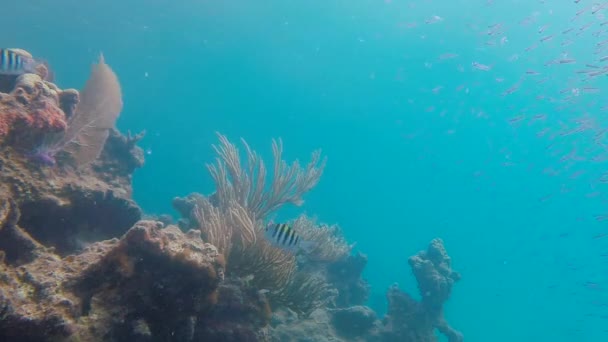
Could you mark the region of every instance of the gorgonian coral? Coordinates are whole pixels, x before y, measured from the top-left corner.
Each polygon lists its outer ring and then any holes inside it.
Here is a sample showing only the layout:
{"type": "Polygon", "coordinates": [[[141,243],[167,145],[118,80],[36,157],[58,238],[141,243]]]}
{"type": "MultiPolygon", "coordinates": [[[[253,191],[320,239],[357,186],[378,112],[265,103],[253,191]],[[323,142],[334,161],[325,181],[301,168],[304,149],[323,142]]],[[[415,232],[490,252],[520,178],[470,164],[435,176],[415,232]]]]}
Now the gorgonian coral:
{"type": "Polygon", "coordinates": [[[302,313],[307,313],[322,302],[317,292],[326,288],[322,279],[315,278],[298,270],[295,255],[274,247],[263,238],[263,223],[268,215],[288,203],[302,205],[302,196],[316,185],[326,164],[319,151],[314,152],[311,162],[304,168],[296,161],[289,165],[282,159],[282,141],[273,141],[274,166],[272,179],[268,182],[266,165],[259,155],[242,140],[246,152],[245,163],[241,158],[239,151],[225,136],[218,134],[221,144],[214,147],[218,155],[216,164],[208,165],[217,187],[215,194],[209,199],[199,196],[195,198],[194,216],[203,235],[210,242],[218,245],[219,250],[226,255],[227,263],[227,276],[250,278],[250,284],[260,289],[268,290],[268,296],[271,302],[288,306],[302,313]]]}
{"type": "Polygon", "coordinates": [[[74,114],[69,121],[67,130],[58,138],[54,136],[45,144],[52,145],[54,150],[64,150],[70,154],[77,166],[88,164],[98,158],[109,135],[110,131],[114,126],[123,106],[121,88],[117,76],[101,56],[99,62],[93,65],[91,74],[84,88],[80,93],[80,98],[74,114]]]}

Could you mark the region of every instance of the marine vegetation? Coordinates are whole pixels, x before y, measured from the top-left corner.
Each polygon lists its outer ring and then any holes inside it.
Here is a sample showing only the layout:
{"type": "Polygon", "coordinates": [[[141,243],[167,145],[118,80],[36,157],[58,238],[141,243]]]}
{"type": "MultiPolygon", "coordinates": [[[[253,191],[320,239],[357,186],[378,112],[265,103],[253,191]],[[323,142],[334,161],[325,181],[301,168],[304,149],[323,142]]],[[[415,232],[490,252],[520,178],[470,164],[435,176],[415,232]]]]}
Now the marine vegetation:
{"type": "Polygon", "coordinates": [[[271,302],[278,305],[283,304],[303,314],[309,313],[327,300],[327,286],[321,278],[302,273],[298,269],[295,255],[272,245],[268,240],[264,239],[264,227],[268,216],[286,204],[302,205],[303,201],[302,197],[318,183],[327,160],[321,158],[321,151],[315,151],[309,163],[302,168],[297,160],[289,166],[282,158],[283,147],[281,140],[273,140],[273,178],[269,181],[267,177],[267,167],[257,152],[251,149],[245,140],[241,140],[246,154],[244,158],[240,155],[238,148],[223,135],[219,134],[220,146],[213,146],[218,156],[216,163],[207,166],[216,185],[216,192],[209,198],[194,194],[195,203],[193,214],[205,240],[215,245],[225,255],[227,263],[227,276],[250,277],[250,284],[258,289],[267,291],[271,302]]]}
{"type": "Polygon", "coordinates": [[[91,74],[84,88],[80,93],[79,101],[73,114],[68,120],[68,125],[66,130],[60,133],[46,135],[38,149],[39,153],[42,152],[50,161],[60,152],[66,152],[74,162],[76,166],[81,166],[92,162],[98,158],[107,139],[122,109],[123,104],[120,84],[116,75],[106,63],[102,54],[98,63],[93,65],[91,74]]]}
{"type": "Polygon", "coordinates": [[[4,142],[25,151],[31,159],[45,165],[55,165],[58,154],[62,153],[71,160],[76,167],[91,163],[98,158],[110,133],[122,109],[122,97],[120,84],[116,75],[101,56],[98,63],[93,65],[91,74],[82,92],[71,89],[62,91],[54,84],[35,73],[34,60],[28,52],[16,49],[1,49],[6,58],[13,56],[7,64],[6,70],[0,71],[0,84],[8,86],[0,91],[6,90],[10,92],[0,98],[0,109],[4,113],[0,119],[0,145],[4,142]],[[24,64],[21,60],[30,61],[24,64]],[[30,129],[14,129],[26,127],[30,129]],[[11,67],[12,60],[15,65],[11,67]]]}
{"type": "Polygon", "coordinates": [[[73,89],[62,90],[52,83],[48,66],[20,49],[0,49],[0,110],[0,341],[103,341],[322,341],[423,342],[436,341],[435,329],[454,342],[462,342],[462,334],[448,325],[442,309],[460,275],[454,271],[441,239],[433,240],[427,249],[408,259],[422,297],[419,302],[395,286],[387,292],[389,311],[381,320],[366,304],[370,287],[362,276],[368,258],[348,243],[339,226],[325,224],[303,214],[285,222],[272,222],[273,216],[286,205],[302,206],[304,196],[318,184],[327,162],[317,150],[306,165],[284,162],[282,140],[272,140],[273,160],[270,166],[242,139],[242,151],[225,136],[218,133],[217,158],[207,168],[217,189],[207,197],[196,193],[172,201],[182,217],[176,224],[165,216],[146,219],[132,196],[132,176],[135,169],[143,166],[143,151],[136,145],[144,134],[124,135],[112,127],[123,106],[117,77],[102,57],[94,66],[89,80],[81,93],[73,89]]]}

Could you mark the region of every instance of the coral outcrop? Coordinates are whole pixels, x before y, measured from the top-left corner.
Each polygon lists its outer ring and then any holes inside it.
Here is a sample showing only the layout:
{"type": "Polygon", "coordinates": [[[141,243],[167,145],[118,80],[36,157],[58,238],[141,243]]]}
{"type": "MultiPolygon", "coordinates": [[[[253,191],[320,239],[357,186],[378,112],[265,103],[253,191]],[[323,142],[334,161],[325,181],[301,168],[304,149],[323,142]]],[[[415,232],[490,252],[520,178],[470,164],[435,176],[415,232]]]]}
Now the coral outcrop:
{"type": "MultiPolygon", "coordinates": [[[[38,242],[48,247],[54,247],[58,255],[67,255],[92,242],[120,236],[141,218],[141,211],[131,198],[132,191],[131,178],[135,169],[143,165],[143,151],[134,144],[142,136],[124,137],[115,130],[109,129],[109,137],[102,146],[102,154],[91,164],[83,167],[61,160],[56,165],[54,157],[41,151],[72,127],[74,116],[78,110],[82,111],[79,92],[73,89],[62,90],[39,75],[26,73],[21,75],[1,75],[0,81],[0,201],[12,201],[21,213],[18,224],[38,242]]],[[[19,250],[6,250],[8,260],[18,260],[19,250]]],[[[88,102],[104,101],[105,94],[98,94],[103,100],[93,100],[89,91],[88,102]]]]}
{"type": "MultiPolygon", "coordinates": [[[[0,201],[12,200],[21,212],[19,226],[23,228],[35,239],[46,246],[56,248],[57,253],[64,255],[71,253],[89,243],[122,235],[128,229],[141,218],[141,210],[131,198],[131,173],[114,173],[119,167],[113,165],[118,162],[108,156],[103,156],[92,167],[80,170],[60,167],[49,168],[33,162],[27,157],[11,147],[5,147],[0,152],[0,201]]],[[[123,144],[119,137],[113,136],[107,146],[123,144]]]]}
{"type": "MultiPolygon", "coordinates": [[[[271,323],[271,341],[331,341],[402,342],[436,342],[435,329],[445,335],[450,342],[463,342],[463,335],[448,324],[443,315],[443,305],[449,297],[453,285],[461,276],[451,269],[450,260],[440,239],[434,239],[427,249],[410,258],[410,265],[418,283],[422,299],[418,301],[394,286],[387,291],[389,310],[384,318],[379,319],[371,308],[360,305],[346,305],[342,307],[329,307],[319,308],[306,318],[295,318],[293,313],[288,310],[279,310],[271,323]]],[[[344,284],[349,283],[357,289],[362,266],[366,265],[359,256],[357,261],[346,259],[337,263],[331,267],[333,277],[346,279],[341,288],[348,289],[344,284]]]]}
{"type": "MultiPolygon", "coordinates": [[[[40,76],[33,74],[24,74],[12,80],[7,80],[8,76],[0,76],[0,84],[11,85],[0,89],[0,145],[7,144],[23,149],[33,149],[40,144],[47,134],[61,132],[67,129],[67,118],[61,106],[60,98],[67,98],[71,96],[73,102],[78,102],[78,92],[74,90],[66,90],[70,96],[64,95],[64,92],[52,83],[43,80],[40,76]]],[[[68,106],[65,100],[64,105],[68,106]]]]}
{"type": "Polygon", "coordinates": [[[346,307],[365,304],[368,298],[370,289],[369,284],[362,277],[363,272],[367,263],[367,256],[359,252],[353,255],[349,255],[334,262],[328,265],[327,279],[338,289],[338,296],[336,299],[336,307],[346,307]]]}
{"type": "Polygon", "coordinates": [[[326,163],[317,150],[307,165],[282,160],[282,141],[273,141],[273,162],[268,164],[242,140],[244,155],[224,135],[219,135],[216,164],[207,165],[217,190],[210,196],[195,194],[173,201],[181,216],[176,227],[167,216],[160,216],[163,222],[142,219],[142,211],[132,199],[132,174],[144,164],[143,152],[137,145],[143,134],[122,136],[113,126],[123,104],[117,77],[102,59],[93,68],[91,79],[83,91],[61,90],[50,81],[48,66],[41,66],[36,74],[0,75],[0,341],[22,342],[31,341],[98,341],[105,342],[174,341],[239,342],[290,341],[419,342],[436,341],[435,330],[445,334],[450,342],[462,342],[462,334],[448,325],[442,310],[460,276],[451,269],[451,261],[440,239],[433,240],[427,250],[408,259],[419,285],[420,301],[394,287],[388,291],[389,311],[382,319],[366,305],[370,285],[361,277],[367,264],[367,256],[353,252],[337,225],[320,224],[305,215],[286,221],[303,241],[312,243],[311,248],[289,251],[268,243],[263,230],[273,213],[285,205],[302,205],[304,195],[318,183],[326,163]],[[269,178],[265,164],[274,166],[269,178]],[[94,131],[81,135],[83,126],[94,131]]]}
{"type": "MultiPolygon", "coordinates": [[[[182,233],[176,226],[160,229],[157,223],[152,221],[141,221],[127,232],[121,239],[108,240],[91,244],[78,254],[61,257],[33,241],[35,257],[32,261],[15,268],[4,260],[1,264],[0,291],[0,341],[52,341],[56,340],[91,341],[111,340],[122,341],[141,339],[142,329],[148,331],[150,336],[162,336],[166,340],[185,327],[194,315],[209,309],[213,302],[219,281],[218,273],[222,266],[215,247],[203,243],[198,232],[182,233]]],[[[2,229],[20,230],[13,220],[2,222],[2,229]]],[[[21,231],[20,239],[28,239],[27,234],[21,231]]]]}

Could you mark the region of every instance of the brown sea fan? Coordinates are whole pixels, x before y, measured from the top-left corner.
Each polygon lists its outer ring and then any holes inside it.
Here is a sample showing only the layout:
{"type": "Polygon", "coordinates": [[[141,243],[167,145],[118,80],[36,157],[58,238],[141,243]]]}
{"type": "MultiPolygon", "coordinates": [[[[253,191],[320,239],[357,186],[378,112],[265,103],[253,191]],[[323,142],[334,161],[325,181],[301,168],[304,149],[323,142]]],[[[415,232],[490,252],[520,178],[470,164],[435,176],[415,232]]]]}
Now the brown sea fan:
{"type": "Polygon", "coordinates": [[[110,129],[114,128],[117,119],[123,107],[121,87],[117,77],[113,71],[105,62],[103,55],[101,55],[98,63],[93,65],[91,74],[84,88],[80,93],[80,99],[74,116],[69,123],[67,131],[58,145],[71,154],[78,167],[87,164],[98,158],[109,135],[110,129]]]}

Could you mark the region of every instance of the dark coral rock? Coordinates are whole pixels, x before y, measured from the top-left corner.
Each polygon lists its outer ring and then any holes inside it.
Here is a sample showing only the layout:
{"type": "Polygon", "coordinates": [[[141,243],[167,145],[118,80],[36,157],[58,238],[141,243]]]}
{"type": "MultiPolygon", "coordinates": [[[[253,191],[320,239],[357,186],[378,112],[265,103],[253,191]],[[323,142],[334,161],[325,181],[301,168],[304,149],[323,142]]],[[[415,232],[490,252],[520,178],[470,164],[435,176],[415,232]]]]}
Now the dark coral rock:
{"type": "Polygon", "coordinates": [[[130,177],[136,169],[141,168],[144,164],[145,160],[143,150],[136,145],[144,136],[146,132],[142,132],[134,136],[129,133],[125,136],[115,129],[112,129],[105,144],[101,155],[98,161],[93,164],[93,168],[97,173],[100,178],[110,181],[117,177],[125,177],[130,179],[130,177]]]}
{"type": "Polygon", "coordinates": [[[5,95],[13,90],[16,84],[17,75],[0,75],[0,93],[5,93],[5,95]]]}
{"type": "Polygon", "coordinates": [[[21,213],[18,224],[22,229],[47,247],[54,247],[62,255],[73,253],[89,243],[122,235],[128,229],[141,218],[141,211],[131,198],[131,175],[117,170],[127,170],[127,166],[119,167],[123,161],[113,158],[108,154],[103,155],[104,159],[97,161],[95,165],[107,165],[107,173],[96,172],[92,166],[76,170],[72,168],[59,166],[49,168],[33,162],[21,153],[10,147],[6,147],[0,151],[0,163],[2,167],[0,174],[0,194],[16,203],[21,213]]]}
{"type": "Polygon", "coordinates": [[[172,202],[174,209],[179,213],[181,217],[178,222],[178,226],[183,229],[193,229],[197,226],[196,222],[196,218],[194,216],[194,211],[197,201],[197,197],[200,197],[201,195],[197,193],[193,193],[183,197],[175,197],[172,202]]]}
{"type": "Polygon", "coordinates": [[[60,199],[56,197],[49,197],[22,203],[20,207],[22,214],[18,224],[41,243],[47,246],[55,247],[60,256],[76,252],[89,243],[114,237],[119,236],[141,218],[141,209],[131,200],[115,196],[113,191],[102,192],[98,191],[85,191],[79,190],[71,193],[67,193],[60,199]]]}
{"type": "Polygon", "coordinates": [[[395,285],[388,290],[387,297],[389,304],[388,313],[383,320],[385,328],[382,333],[383,341],[390,342],[432,342],[436,341],[432,317],[430,317],[420,303],[415,300],[407,293],[400,291],[398,287],[395,285]]]}
{"type": "Polygon", "coordinates": [[[79,102],[79,92],[74,89],[67,89],[62,91],[58,94],[60,107],[65,114],[67,120],[69,120],[75,114],[76,108],[79,102]]]}
{"type": "Polygon", "coordinates": [[[334,327],[339,334],[348,338],[366,335],[375,325],[377,321],[376,313],[371,308],[364,306],[352,306],[354,307],[334,309],[330,311],[332,315],[332,323],[334,327]]]}
{"type": "Polygon", "coordinates": [[[196,315],[206,312],[215,304],[214,300],[219,282],[218,273],[222,266],[216,259],[218,255],[217,250],[211,245],[203,243],[198,232],[192,231],[186,234],[174,226],[162,229],[158,222],[142,221],[129,231],[100,262],[89,267],[72,287],[83,301],[83,315],[98,317],[96,312],[108,313],[113,312],[108,333],[115,341],[128,341],[136,335],[141,335],[141,329],[133,329],[145,323],[155,341],[186,341],[191,338],[196,315]]]}
{"type": "Polygon", "coordinates": [[[443,304],[449,297],[454,283],[460,279],[460,274],[451,269],[451,260],[444,247],[441,239],[434,239],[430,244],[427,251],[422,251],[418,254],[409,258],[409,263],[417,280],[420,293],[424,304],[432,308],[440,309],[443,304]]]}
{"type": "Polygon", "coordinates": [[[434,330],[438,330],[447,337],[449,342],[463,342],[463,335],[449,326],[443,315],[443,305],[448,300],[454,283],[460,279],[460,275],[451,269],[451,260],[444,247],[442,239],[433,239],[426,251],[422,251],[409,259],[409,263],[416,278],[422,299],[421,303],[416,301],[409,295],[401,291],[394,285],[387,294],[389,305],[388,313],[384,320],[383,336],[386,341],[419,342],[436,341],[434,330]]]}
{"type": "Polygon", "coordinates": [[[331,284],[337,288],[339,294],[335,301],[336,307],[349,307],[355,305],[362,305],[367,301],[369,294],[369,286],[367,282],[361,278],[363,271],[367,264],[367,256],[361,253],[357,253],[335,262],[329,265],[328,270],[328,279],[331,284]]]}
{"type": "Polygon", "coordinates": [[[30,262],[40,255],[45,252],[45,248],[22,229],[17,224],[20,218],[20,212],[16,203],[11,199],[0,198],[0,251],[3,256],[3,262],[14,266],[30,262]]]}
{"type": "Polygon", "coordinates": [[[196,341],[223,342],[261,342],[266,340],[265,327],[269,324],[272,314],[269,302],[264,293],[239,279],[228,279],[220,285],[216,304],[213,309],[206,314],[199,317],[194,335],[196,341]]]}
{"type": "MultiPolygon", "coordinates": [[[[300,317],[294,312],[290,310],[280,310],[274,315],[272,325],[270,331],[270,341],[275,342],[289,341],[298,342],[346,342],[343,338],[338,337],[331,324],[331,315],[325,310],[317,309],[308,317],[304,318],[300,317]]],[[[352,338],[351,342],[360,341],[352,338]]]]}
{"type": "Polygon", "coordinates": [[[184,233],[174,226],[161,230],[159,222],[141,221],[121,238],[95,243],[87,247],[82,253],[61,258],[49,251],[42,253],[31,262],[16,268],[0,262],[0,340],[7,341],[95,341],[189,341],[193,335],[194,318],[207,312],[214,305],[219,281],[217,274],[223,265],[217,260],[218,254],[215,247],[204,243],[197,232],[184,233]]]}

